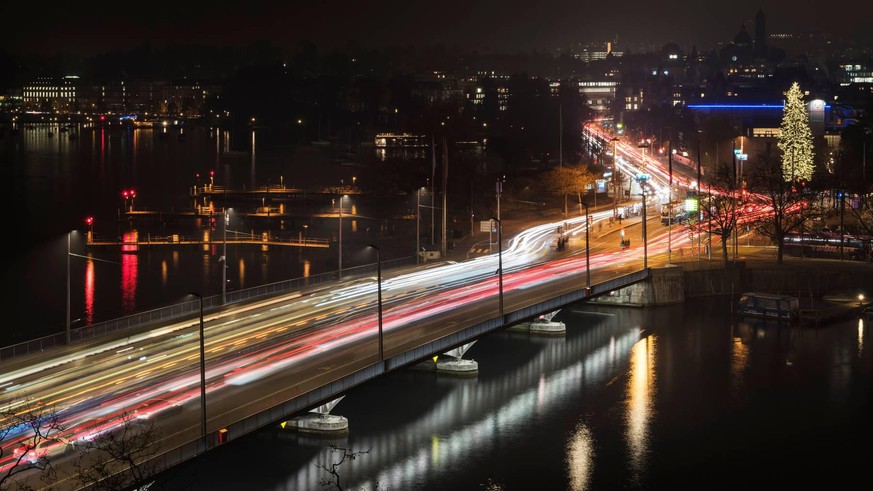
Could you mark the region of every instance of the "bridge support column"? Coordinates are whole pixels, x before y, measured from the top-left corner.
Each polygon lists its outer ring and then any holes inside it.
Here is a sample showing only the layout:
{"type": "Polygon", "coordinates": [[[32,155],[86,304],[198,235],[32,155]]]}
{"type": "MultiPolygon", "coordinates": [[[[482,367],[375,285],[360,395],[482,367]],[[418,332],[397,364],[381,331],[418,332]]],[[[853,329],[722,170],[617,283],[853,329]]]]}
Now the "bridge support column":
{"type": "Polygon", "coordinates": [[[509,330],[529,332],[530,334],[551,335],[563,335],[566,331],[566,327],[564,323],[560,321],[554,321],[553,319],[560,310],[556,310],[547,314],[543,314],[533,321],[523,322],[510,326],[509,330]]]}
{"type": "Polygon", "coordinates": [[[308,414],[297,417],[283,423],[283,428],[289,427],[303,433],[313,434],[325,436],[343,436],[347,434],[349,430],[348,419],[342,416],[332,415],[329,412],[346,396],[342,396],[312,410],[308,414]]]}
{"type": "Polygon", "coordinates": [[[449,357],[446,359],[438,359],[436,362],[436,371],[439,373],[443,373],[462,376],[474,376],[478,374],[478,362],[466,359],[449,357]]]}
{"type": "Polygon", "coordinates": [[[302,433],[315,434],[325,436],[343,436],[349,433],[349,428],[348,419],[342,416],[326,414],[308,414],[291,420],[286,424],[289,424],[298,431],[302,433]]]}

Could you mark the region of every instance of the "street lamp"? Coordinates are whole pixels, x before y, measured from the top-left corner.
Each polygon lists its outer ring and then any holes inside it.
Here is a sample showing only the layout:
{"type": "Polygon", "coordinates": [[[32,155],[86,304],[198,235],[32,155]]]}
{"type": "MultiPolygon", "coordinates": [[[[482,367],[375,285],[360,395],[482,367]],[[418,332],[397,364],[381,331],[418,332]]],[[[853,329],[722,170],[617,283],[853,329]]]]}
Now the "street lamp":
{"type": "Polygon", "coordinates": [[[367,246],[376,250],[377,262],[377,289],[378,295],[377,299],[378,321],[378,343],[379,359],[381,362],[384,358],[383,341],[383,317],[382,294],[381,284],[382,280],[381,273],[381,257],[380,248],[375,245],[371,244],[367,246]]]}
{"type": "Polygon", "coordinates": [[[585,201],[583,205],[585,209],[586,219],[585,235],[586,243],[586,293],[590,295],[591,280],[590,273],[590,260],[589,237],[590,220],[589,209],[589,205],[585,201]]]}
{"type": "Polygon", "coordinates": [[[342,216],[343,198],[347,195],[341,195],[339,199],[339,214],[338,237],[338,279],[342,279],[342,216]]]}
{"type": "Polygon", "coordinates": [[[645,188],[648,177],[646,174],[641,174],[637,177],[641,188],[642,200],[642,236],[643,240],[644,262],[644,269],[647,269],[647,245],[646,200],[646,192],[645,188]]]}
{"type": "Polygon", "coordinates": [[[188,294],[195,296],[199,299],[199,339],[200,373],[201,422],[201,442],[204,452],[206,449],[206,389],[205,366],[204,324],[203,309],[203,298],[201,294],[194,292],[188,294]]]}
{"type": "Polygon", "coordinates": [[[619,173],[617,157],[617,143],[620,139],[617,137],[613,137],[611,140],[613,144],[613,180],[614,196],[613,215],[613,219],[617,218],[617,208],[619,189],[619,173]]]}
{"type": "Polygon", "coordinates": [[[229,222],[229,214],[230,208],[225,209],[224,215],[223,238],[223,251],[219,261],[222,263],[222,304],[226,304],[226,289],[227,281],[226,277],[227,269],[227,252],[226,248],[227,244],[226,240],[227,236],[227,229],[229,222]]]}
{"type": "Polygon", "coordinates": [[[67,345],[71,344],[71,290],[70,284],[71,282],[70,262],[71,254],[71,234],[75,231],[69,231],[67,234],[67,285],[66,308],[66,318],[65,341],[67,345]]]}
{"type": "Polygon", "coordinates": [[[672,266],[672,225],[674,214],[674,204],[672,200],[673,195],[672,194],[673,179],[672,168],[672,156],[673,152],[672,145],[672,137],[668,144],[668,165],[669,175],[668,198],[668,246],[667,250],[668,254],[668,259],[667,264],[672,266]]]}
{"type": "Polygon", "coordinates": [[[497,222],[498,244],[498,270],[497,272],[499,276],[499,313],[501,317],[501,323],[503,322],[504,310],[503,287],[502,253],[502,223],[500,219],[492,217],[491,220],[497,222]]]}

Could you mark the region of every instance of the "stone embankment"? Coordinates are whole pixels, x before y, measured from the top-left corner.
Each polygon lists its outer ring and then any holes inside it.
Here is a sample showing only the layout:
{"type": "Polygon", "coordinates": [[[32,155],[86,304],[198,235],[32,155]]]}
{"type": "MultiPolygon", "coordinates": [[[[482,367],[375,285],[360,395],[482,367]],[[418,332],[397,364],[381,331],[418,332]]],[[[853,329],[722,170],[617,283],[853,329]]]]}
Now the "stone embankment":
{"type": "Polygon", "coordinates": [[[701,296],[724,295],[737,296],[743,292],[754,291],[787,294],[811,302],[835,291],[855,291],[873,295],[873,264],[855,261],[786,258],[782,264],[768,258],[748,258],[742,261],[730,262],[726,267],[722,261],[687,261],[664,267],[654,267],[650,280],[615,292],[610,295],[597,298],[594,302],[635,306],[652,306],[683,302],[687,299],[701,296]]]}

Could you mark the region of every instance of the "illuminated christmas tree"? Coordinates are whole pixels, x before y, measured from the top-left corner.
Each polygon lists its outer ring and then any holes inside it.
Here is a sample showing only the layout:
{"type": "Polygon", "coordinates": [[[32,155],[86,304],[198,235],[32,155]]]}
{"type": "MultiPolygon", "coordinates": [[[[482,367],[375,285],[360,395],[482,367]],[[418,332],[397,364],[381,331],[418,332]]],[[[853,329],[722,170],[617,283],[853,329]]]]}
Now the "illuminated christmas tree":
{"type": "Polygon", "coordinates": [[[808,112],[802,99],[803,95],[797,82],[794,82],[786,94],[781,130],[778,140],[778,148],[783,152],[782,159],[782,173],[785,181],[792,181],[799,180],[806,181],[812,178],[814,168],[812,135],[808,120],[808,112]]]}

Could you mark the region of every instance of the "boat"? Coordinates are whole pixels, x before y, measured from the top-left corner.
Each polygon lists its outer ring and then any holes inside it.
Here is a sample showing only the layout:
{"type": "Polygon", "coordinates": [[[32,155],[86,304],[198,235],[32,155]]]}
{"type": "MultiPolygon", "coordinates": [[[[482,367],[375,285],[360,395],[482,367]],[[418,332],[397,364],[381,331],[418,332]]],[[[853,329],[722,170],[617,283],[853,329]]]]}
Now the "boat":
{"type": "Polygon", "coordinates": [[[794,322],[798,320],[800,314],[798,297],[789,295],[760,292],[744,292],[740,297],[737,303],[736,312],[743,316],[794,322]]]}
{"type": "Polygon", "coordinates": [[[822,296],[823,301],[834,303],[854,303],[860,305],[864,303],[864,299],[868,296],[863,291],[843,290],[830,292],[822,296]]]}

